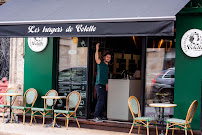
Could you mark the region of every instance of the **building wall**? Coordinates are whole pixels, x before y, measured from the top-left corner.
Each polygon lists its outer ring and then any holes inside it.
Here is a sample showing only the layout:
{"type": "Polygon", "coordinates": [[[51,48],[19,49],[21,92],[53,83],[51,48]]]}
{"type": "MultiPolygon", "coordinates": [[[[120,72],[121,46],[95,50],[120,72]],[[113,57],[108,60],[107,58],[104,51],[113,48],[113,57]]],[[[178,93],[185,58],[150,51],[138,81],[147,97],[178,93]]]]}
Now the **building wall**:
{"type": "MultiPolygon", "coordinates": [[[[24,89],[23,90],[24,80],[24,52],[25,42],[24,38],[10,38],[10,61],[9,78],[9,83],[8,87],[11,88],[16,88],[17,92],[19,93],[23,93],[24,89]]],[[[22,97],[17,97],[17,101],[16,104],[21,105],[22,105],[22,97]]]]}
{"type": "Polygon", "coordinates": [[[174,96],[174,100],[177,105],[175,109],[175,117],[185,119],[187,112],[188,109],[190,105],[193,100],[198,100],[199,104],[194,117],[192,124],[193,129],[200,129],[201,104],[201,95],[202,67],[202,56],[196,58],[192,58],[184,54],[181,48],[181,39],[184,33],[190,29],[194,29],[194,28],[202,30],[202,19],[201,14],[200,12],[201,8],[185,8],[177,15],[176,26],[176,63],[175,78],[176,76],[175,85],[174,96]]]}
{"type": "Polygon", "coordinates": [[[24,91],[30,88],[34,88],[37,90],[38,94],[38,96],[35,106],[39,107],[43,107],[43,99],[41,99],[41,96],[44,96],[48,90],[49,90],[53,89],[54,85],[55,77],[55,69],[54,65],[56,65],[55,62],[54,42],[54,38],[49,38],[48,40],[48,44],[45,49],[41,52],[33,52],[29,47],[27,41],[27,37],[25,40],[25,52],[24,75],[24,91]]]}

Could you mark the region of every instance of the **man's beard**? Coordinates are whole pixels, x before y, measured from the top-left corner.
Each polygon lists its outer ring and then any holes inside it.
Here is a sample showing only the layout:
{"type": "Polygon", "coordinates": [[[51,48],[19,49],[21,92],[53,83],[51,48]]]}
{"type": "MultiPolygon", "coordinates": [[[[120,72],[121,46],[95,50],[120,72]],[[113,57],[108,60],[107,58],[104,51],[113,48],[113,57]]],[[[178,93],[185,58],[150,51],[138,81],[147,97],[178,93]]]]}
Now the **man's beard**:
{"type": "Polygon", "coordinates": [[[109,62],[111,61],[104,60],[104,62],[110,63],[109,62]]]}

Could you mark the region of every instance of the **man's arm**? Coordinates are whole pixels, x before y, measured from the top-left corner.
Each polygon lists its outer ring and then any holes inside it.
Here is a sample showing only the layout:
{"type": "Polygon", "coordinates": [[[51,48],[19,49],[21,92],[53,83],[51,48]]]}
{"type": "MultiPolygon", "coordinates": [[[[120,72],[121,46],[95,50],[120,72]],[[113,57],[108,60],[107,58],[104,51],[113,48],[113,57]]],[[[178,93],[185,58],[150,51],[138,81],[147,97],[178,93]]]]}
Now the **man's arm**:
{"type": "Polygon", "coordinates": [[[99,64],[101,63],[101,60],[99,58],[99,47],[100,43],[97,43],[96,46],[95,59],[96,63],[99,64]]]}

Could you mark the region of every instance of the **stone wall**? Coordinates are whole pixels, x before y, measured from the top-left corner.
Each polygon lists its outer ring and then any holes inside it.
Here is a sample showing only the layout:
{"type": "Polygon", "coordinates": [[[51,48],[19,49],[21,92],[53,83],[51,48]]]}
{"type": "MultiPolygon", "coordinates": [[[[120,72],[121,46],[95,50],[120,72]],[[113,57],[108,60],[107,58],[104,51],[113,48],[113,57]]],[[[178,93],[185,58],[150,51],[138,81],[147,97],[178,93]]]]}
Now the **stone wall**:
{"type": "MultiPolygon", "coordinates": [[[[23,38],[10,38],[10,63],[9,80],[9,88],[16,88],[18,93],[19,93],[23,94],[24,76],[24,56],[25,50],[24,52],[25,43],[25,39],[23,38]]],[[[18,105],[22,105],[23,98],[22,97],[18,97],[16,103],[18,105]]]]}

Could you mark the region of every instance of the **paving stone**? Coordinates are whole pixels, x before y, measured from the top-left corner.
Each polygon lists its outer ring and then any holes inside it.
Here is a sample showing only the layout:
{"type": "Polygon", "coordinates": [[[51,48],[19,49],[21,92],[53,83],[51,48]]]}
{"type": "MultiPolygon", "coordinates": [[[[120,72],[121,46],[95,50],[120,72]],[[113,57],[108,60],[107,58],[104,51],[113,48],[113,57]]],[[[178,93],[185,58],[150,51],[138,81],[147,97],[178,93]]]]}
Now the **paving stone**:
{"type": "MultiPolygon", "coordinates": [[[[43,128],[42,124],[33,124],[31,127],[28,122],[24,125],[23,126],[22,122],[18,123],[12,123],[14,124],[6,123],[1,123],[2,119],[0,117],[0,135],[57,135],[62,135],[66,134],[71,135],[128,135],[128,133],[118,132],[111,131],[99,130],[94,129],[80,128],[80,129],[77,127],[69,127],[67,131],[64,125],[62,128],[44,127],[43,128]]],[[[134,133],[133,135],[135,135],[134,133]]]]}

